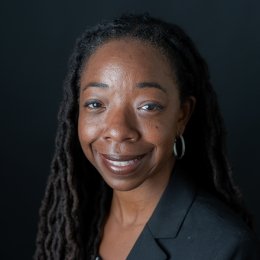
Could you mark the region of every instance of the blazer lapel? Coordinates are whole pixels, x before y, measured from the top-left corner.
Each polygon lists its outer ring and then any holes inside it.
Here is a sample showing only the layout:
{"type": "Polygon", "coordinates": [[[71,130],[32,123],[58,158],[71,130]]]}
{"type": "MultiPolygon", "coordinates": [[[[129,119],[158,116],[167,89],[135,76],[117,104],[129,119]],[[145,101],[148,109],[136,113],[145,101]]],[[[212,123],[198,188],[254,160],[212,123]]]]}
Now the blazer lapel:
{"type": "Polygon", "coordinates": [[[195,198],[196,192],[196,188],[185,177],[185,173],[176,165],[168,185],[151,217],[146,225],[126,260],[146,259],[153,260],[163,260],[168,258],[166,252],[163,247],[163,243],[164,239],[175,239],[180,231],[183,222],[195,198]]]}
{"type": "Polygon", "coordinates": [[[127,256],[127,260],[145,259],[154,260],[166,260],[167,256],[163,249],[158,244],[150,231],[148,226],[146,225],[140,236],[136,242],[128,257],[127,256]]]}
{"type": "Polygon", "coordinates": [[[181,228],[183,222],[195,198],[196,194],[196,188],[192,182],[185,176],[185,172],[183,171],[176,165],[168,185],[151,217],[147,224],[152,234],[156,238],[176,238],[181,228]]]}

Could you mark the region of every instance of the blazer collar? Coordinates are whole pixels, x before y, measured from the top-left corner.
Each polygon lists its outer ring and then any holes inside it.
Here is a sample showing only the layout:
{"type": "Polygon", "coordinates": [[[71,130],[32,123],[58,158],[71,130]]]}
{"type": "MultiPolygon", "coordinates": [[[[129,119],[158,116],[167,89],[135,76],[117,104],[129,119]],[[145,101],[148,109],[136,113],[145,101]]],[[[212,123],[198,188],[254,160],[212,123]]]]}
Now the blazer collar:
{"type": "Polygon", "coordinates": [[[126,260],[143,259],[148,259],[152,260],[163,259],[167,259],[167,255],[158,242],[159,239],[164,238],[169,238],[173,239],[176,238],[184,220],[194,200],[196,192],[196,188],[191,183],[185,176],[185,172],[183,171],[176,165],[171,176],[168,184],[157,206],[150,219],[144,228],[141,234],[126,260]]]}
{"type": "Polygon", "coordinates": [[[157,242],[150,230],[150,229],[146,226],[135,244],[127,258],[127,260],[145,259],[154,260],[159,260],[157,259],[163,260],[167,259],[167,255],[157,242]]]}
{"type": "Polygon", "coordinates": [[[148,227],[155,238],[174,238],[176,237],[187,214],[195,198],[196,192],[196,188],[188,178],[183,170],[176,164],[166,189],[161,198],[155,210],[147,224],[148,227]]]}

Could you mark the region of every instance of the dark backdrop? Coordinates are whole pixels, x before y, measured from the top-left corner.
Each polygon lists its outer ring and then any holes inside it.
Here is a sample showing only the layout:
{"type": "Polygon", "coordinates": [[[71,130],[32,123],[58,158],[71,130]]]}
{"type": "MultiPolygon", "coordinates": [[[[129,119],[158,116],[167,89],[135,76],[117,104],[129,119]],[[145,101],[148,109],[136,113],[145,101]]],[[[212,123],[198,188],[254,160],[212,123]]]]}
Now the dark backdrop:
{"type": "MultiPolygon", "coordinates": [[[[106,18],[110,18],[123,12],[130,11],[140,12],[149,11],[151,14],[182,26],[194,40],[200,51],[209,63],[213,83],[217,92],[228,130],[228,145],[235,176],[244,193],[247,204],[255,216],[256,220],[260,218],[259,188],[260,180],[259,164],[260,128],[259,118],[260,56],[260,35],[259,31],[260,21],[260,0],[220,0],[216,1],[200,0],[172,0],[164,1],[138,0],[126,1],[106,0],[86,1],[50,0],[40,1],[34,0],[20,1],[1,1],[0,5],[1,49],[0,85],[1,93],[1,143],[0,185],[1,197],[1,225],[0,234],[1,242],[0,259],[30,259],[33,252],[40,201],[43,195],[50,162],[53,152],[56,127],[56,115],[61,95],[62,82],[66,72],[67,60],[75,39],[86,27],[106,18]]],[[[258,235],[260,230],[258,225],[258,235]]]]}

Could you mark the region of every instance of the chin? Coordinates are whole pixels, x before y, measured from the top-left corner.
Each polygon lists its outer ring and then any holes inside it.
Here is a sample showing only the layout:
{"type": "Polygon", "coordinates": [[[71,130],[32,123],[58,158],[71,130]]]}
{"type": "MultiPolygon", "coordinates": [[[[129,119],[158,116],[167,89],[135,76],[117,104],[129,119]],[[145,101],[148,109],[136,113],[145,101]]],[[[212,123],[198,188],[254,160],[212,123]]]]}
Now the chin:
{"type": "Polygon", "coordinates": [[[141,181],[142,180],[138,181],[122,180],[108,180],[104,179],[104,180],[110,188],[111,188],[115,191],[118,191],[125,192],[134,190],[141,186],[142,186],[145,180],[141,181]]]}

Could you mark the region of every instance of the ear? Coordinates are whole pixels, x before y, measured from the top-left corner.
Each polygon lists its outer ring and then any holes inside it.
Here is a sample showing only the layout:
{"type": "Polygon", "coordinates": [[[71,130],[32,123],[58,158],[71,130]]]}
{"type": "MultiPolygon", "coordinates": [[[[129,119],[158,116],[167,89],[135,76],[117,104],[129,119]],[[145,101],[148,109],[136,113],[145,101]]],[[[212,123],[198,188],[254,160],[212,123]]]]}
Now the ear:
{"type": "Polygon", "coordinates": [[[186,126],[195,108],[196,102],[196,100],[194,96],[190,96],[186,98],[181,104],[179,116],[177,130],[177,134],[183,134],[186,126]]]}

